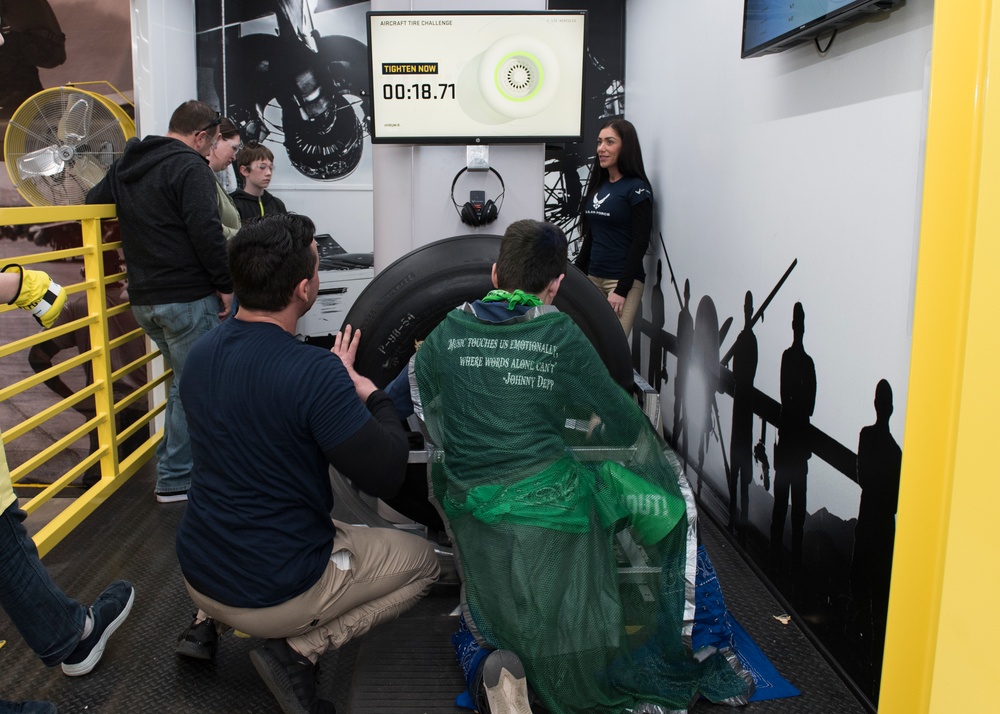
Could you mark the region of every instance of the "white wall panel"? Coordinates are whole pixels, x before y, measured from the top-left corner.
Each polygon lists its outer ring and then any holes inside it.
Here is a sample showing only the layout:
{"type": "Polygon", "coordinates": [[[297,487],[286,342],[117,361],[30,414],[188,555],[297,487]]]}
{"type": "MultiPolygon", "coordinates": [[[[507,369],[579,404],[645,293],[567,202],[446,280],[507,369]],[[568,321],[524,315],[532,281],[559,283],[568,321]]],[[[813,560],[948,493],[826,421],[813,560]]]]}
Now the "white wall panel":
{"type": "Polygon", "coordinates": [[[195,10],[194,0],[131,0],[132,14],[133,61],[135,83],[135,97],[138,135],[165,134],[171,113],[183,102],[196,97],[195,10]]]}

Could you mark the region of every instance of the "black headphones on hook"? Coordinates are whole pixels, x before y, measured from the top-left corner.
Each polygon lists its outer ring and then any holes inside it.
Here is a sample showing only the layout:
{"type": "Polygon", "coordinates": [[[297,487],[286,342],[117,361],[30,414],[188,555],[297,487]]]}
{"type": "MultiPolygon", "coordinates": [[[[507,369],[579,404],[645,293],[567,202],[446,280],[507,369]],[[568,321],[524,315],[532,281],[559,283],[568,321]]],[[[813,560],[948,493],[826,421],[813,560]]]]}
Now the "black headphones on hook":
{"type": "Polygon", "coordinates": [[[500,208],[502,205],[505,192],[505,186],[501,175],[493,167],[487,167],[488,171],[497,176],[501,186],[501,192],[495,199],[487,200],[483,203],[466,202],[460,207],[454,197],[454,190],[459,177],[470,168],[464,167],[456,174],[451,186],[451,198],[463,223],[475,227],[487,225],[495,221],[498,217],[500,208]]]}

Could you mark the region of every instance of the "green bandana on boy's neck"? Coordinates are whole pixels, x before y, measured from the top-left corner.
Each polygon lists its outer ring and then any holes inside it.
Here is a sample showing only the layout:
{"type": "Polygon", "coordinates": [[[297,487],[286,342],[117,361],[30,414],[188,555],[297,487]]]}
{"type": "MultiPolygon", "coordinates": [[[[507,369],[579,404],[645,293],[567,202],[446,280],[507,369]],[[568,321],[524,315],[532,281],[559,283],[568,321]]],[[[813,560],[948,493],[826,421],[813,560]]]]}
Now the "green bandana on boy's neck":
{"type": "Polygon", "coordinates": [[[512,293],[501,289],[497,289],[489,292],[482,300],[484,302],[495,302],[508,301],[507,309],[512,311],[517,306],[537,307],[543,304],[541,300],[535,295],[517,289],[512,293]]]}

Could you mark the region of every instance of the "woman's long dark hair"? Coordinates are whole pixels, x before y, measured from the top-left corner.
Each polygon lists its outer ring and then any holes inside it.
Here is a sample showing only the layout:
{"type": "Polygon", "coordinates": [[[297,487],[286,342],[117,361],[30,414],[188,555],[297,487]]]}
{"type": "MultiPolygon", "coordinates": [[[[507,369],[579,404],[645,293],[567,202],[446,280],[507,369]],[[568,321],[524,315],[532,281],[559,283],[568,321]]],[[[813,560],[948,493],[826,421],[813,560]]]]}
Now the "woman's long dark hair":
{"type": "MultiPolygon", "coordinates": [[[[618,157],[617,166],[623,177],[637,177],[649,184],[644,166],[641,149],[636,129],[632,123],[622,118],[617,118],[607,121],[602,125],[601,130],[608,128],[612,129],[619,137],[621,141],[621,149],[618,157]]],[[[580,206],[581,220],[584,214],[584,209],[600,185],[609,180],[609,172],[601,166],[596,154],[591,169],[586,191],[580,206]]]]}

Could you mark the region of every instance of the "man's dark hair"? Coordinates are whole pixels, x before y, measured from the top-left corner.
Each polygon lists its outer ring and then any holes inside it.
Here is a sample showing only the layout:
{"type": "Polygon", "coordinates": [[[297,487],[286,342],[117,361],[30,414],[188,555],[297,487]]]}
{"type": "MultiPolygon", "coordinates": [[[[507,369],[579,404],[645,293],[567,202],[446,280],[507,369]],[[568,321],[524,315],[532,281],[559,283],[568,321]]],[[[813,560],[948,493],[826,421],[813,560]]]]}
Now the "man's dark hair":
{"type": "Polygon", "coordinates": [[[502,238],[497,264],[497,281],[501,289],[511,291],[518,289],[535,294],[544,290],[552,280],[565,273],[567,260],[567,240],[562,231],[555,225],[530,219],[523,219],[510,224],[502,238]]]}
{"type": "Polygon", "coordinates": [[[196,100],[188,100],[175,109],[169,121],[168,130],[172,134],[187,135],[207,130],[211,136],[216,133],[215,127],[219,126],[222,118],[218,111],[206,103],[196,100]]]}
{"type": "Polygon", "coordinates": [[[296,286],[304,279],[311,278],[315,270],[317,259],[311,248],[315,234],[315,226],[311,218],[296,214],[274,214],[251,219],[228,243],[228,261],[235,292],[240,305],[252,310],[279,312],[289,304],[296,286]]]}

